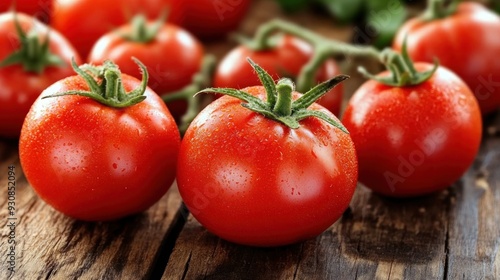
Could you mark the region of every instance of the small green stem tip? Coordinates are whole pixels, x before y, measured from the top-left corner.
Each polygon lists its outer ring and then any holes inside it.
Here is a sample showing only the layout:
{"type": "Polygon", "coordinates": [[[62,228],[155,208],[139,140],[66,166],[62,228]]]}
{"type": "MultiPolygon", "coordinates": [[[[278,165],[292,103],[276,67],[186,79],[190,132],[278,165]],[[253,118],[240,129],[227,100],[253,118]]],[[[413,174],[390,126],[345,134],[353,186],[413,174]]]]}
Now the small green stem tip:
{"type": "Polygon", "coordinates": [[[122,76],[118,66],[111,61],[105,61],[102,66],[83,65],[79,67],[73,58],[72,63],[73,68],[78,75],[84,79],[89,88],[89,91],[79,90],[72,90],[55,94],[53,95],[44,96],[43,99],[48,98],[59,97],[69,95],[76,95],[88,97],[104,105],[115,108],[123,108],[135,105],[143,101],[146,97],[144,94],[147,88],[148,74],[146,67],[137,58],[132,58],[138,65],[142,73],[142,80],[140,86],[129,92],[125,91],[122,81],[122,76]]]}
{"type": "Polygon", "coordinates": [[[430,21],[445,18],[455,13],[461,0],[452,0],[450,4],[445,6],[445,0],[427,0],[427,7],[421,17],[424,21],[430,21]]]}
{"type": "Polygon", "coordinates": [[[167,16],[167,12],[165,10],[154,23],[149,23],[145,15],[139,14],[133,17],[131,21],[131,33],[123,33],[119,35],[126,40],[134,42],[147,43],[153,41],[156,37],[159,31],[164,24],[166,20],[167,16]]]}
{"type": "Polygon", "coordinates": [[[214,92],[234,97],[246,102],[241,105],[248,109],[261,114],[268,118],[279,122],[293,129],[298,129],[300,126],[300,121],[308,117],[315,117],[321,119],[347,133],[347,129],[339,122],[326,113],[321,111],[308,109],[308,107],[342,81],[350,77],[346,75],[339,75],[316,86],[294,101],[293,98],[294,85],[292,81],[286,78],[279,80],[277,85],[267,72],[249,58],[247,59],[256,72],[267,94],[267,100],[265,101],[254,96],[246,92],[240,90],[225,88],[208,88],[198,93],[210,92],[214,92]]]}

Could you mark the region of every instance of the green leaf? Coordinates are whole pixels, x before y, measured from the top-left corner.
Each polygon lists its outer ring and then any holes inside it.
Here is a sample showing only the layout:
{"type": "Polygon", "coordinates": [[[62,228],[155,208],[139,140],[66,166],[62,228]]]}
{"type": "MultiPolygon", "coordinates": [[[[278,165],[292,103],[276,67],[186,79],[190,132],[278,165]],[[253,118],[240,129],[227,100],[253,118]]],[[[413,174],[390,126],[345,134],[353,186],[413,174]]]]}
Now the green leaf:
{"type": "Polygon", "coordinates": [[[500,1],[494,1],[493,6],[493,10],[497,12],[499,15],[500,13],[500,1]]]}
{"type": "Polygon", "coordinates": [[[290,13],[298,12],[306,7],[309,1],[307,0],[277,0],[278,3],[285,12],[290,13]]]}
{"type": "Polygon", "coordinates": [[[368,1],[367,11],[366,26],[371,30],[371,34],[375,34],[372,44],[377,48],[382,49],[387,46],[390,46],[396,33],[407,18],[408,14],[406,8],[401,0],[394,0],[382,1],[378,0],[376,1],[368,1]]]}
{"type": "Polygon", "coordinates": [[[296,112],[294,116],[297,121],[299,121],[308,117],[315,117],[323,120],[335,127],[338,128],[345,133],[349,134],[348,130],[345,127],[341,122],[338,122],[329,116],[325,113],[320,111],[308,110],[301,110],[297,112],[296,112]]]}
{"type": "Polygon", "coordinates": [[[293,102],[292,107],[293,110],[298,110],[307,108],[321,97],[324,95],[337,85],[350,77],[346,75],[337,75],[337,76],[318,85],[311,89],[300,97],[300,98],[293,102]]]}
{"type": "Polygon", "coordinates": [[[343,24],[352,22],[358,18],[359,18],[363,11],[363,8],[365,4],[365,0],[316,0],[327,9],[328,13],[338,21],[343,24]]]}
{"type": "Polygon", "coordinates": [[[249,58],[247,58],[247,60],[252,67],[256,72],[261,83],[264,87],[266,91],[267,97],[267,101],[270,105],[271,109],[275,105],[277,98],[276,85],[273,78],[262,68],[249,58]]]}
{"type": "Polygon", "coordinates": [[[230,88],[206,88],[206,89],[199,91],[196,95],[200,93],[209,93],[207,92],[217,93],[234,97],[244,101],[248,103],[258,104],[262,105],[263,108],[267,107],[264,102],[260,99],[248,93],[243,91],[230,88]]]}

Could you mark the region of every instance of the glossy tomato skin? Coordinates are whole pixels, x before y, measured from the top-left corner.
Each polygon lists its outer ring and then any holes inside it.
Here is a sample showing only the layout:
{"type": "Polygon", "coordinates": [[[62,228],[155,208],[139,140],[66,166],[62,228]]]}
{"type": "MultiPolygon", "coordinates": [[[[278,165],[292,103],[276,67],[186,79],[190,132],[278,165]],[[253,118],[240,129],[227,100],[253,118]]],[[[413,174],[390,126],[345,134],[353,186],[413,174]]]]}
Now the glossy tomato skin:
{"type": "MultiPolygon", "coordinates": [[[[241,100],[225,96],[218,99],[204,109],[192,123],[186,133],[181,144],[177,175],[177,181],[180,193],[185,203],[195,218],[210,231],[222,238],[237,243],[256,246],[278,246],[297,242],[317,236],[337,220],[348,206],[356,186],[357,178],[357,163],[353,143],[348,135],[319,119],[309,118],[301,121],[301,127],[294,130],[242,107],[241,100]]],[[[264,89],[260,86],[243,89],[249,93],[262,97],[264,89]]],[[[313,104],[311,108],[330,113],[319,105],[313,104]]]]}
{"type": "Polygon", "coordinates": [[[4,0],[0,2],[0,12],[10,11],[15,8],[15,11],[27,14],[47,23],[49,21],[52,9],[52,4],[53,0],[4,0]]]}
{"type": "MultiPolygon", "coordinates": [[[[359,162],[359,181],[376,192],[387,196],[404,197],[423,195],[444,189],[459,179],[472,163],[477,153],[480,144],[482,128],[480,109],[472,93],[464,82],[449,70],[440,67],[429,80],[419,85],[397,88],[386,86],[374,80],[369,80],[358,89],[349,102],[342,119],[343,123],[350,132],[355,145],[359,162]]],[[[415,66],[422,71],[431,69],[432,65],[425,63],[419,63],[415,66]]]]}
{"type": "Polygon", "coordinates": [[[218,39],[237,29],[240,23],[245,16],[251,3],[251,0],[192,0],[186,1],[185,14],[185,18],[182,25],[188,30],[197,36],[197,37],[209,40],[212,39],[218,39]]]}
{"type": "MultiPolygon", "coordinates": [[[[131,58],[136,57],[147,67],[150,78],[148,84],[157,94],[163,94],[179,90],[191,83],[193,77],[200,69],[202,63],[204,52],[203,47],[199,41],[186,31],[172,24],[165,24],[158,32],[155,38],[151,41],[146,43],[130,41],[123,38],[118,34],[129,34],[131,31],[131,25],[126,25],[105,35],[98,40],[92,49],[89,56],[88,61],[94,64],[101,64],[108,59],[114,61],[119,67],[122,73],[126,73],[140,79],[142,75],[137,66],[131,58]]],[[[185,112],[186,106],[184,103],[176,102],[169,104],[169,108],[174,116],[178,118],[185,112]]]]}
{"type": "Polygon", "coordinates": [[[500,51],[500,37],[492,34],[500,34],[500,17],[478,3],[468,2],[459,3],[458,12],[446,18],[427,22],[417,18],[408,21],[398,32],[393,47],[397,50],[401,50],[405,36],[409,37],[407,41],[409,55],[414,61],[433,62],[434,58],[438,59],[440,64],[450,69],[463,79],[471,89],[478,101],[483,114],[490,113],[500,107],[500,60],[496,59],[500,51]]]}
{"type": "MultiPolygon", "coordinates": [[[[253,51],[242,45],[237,47],[228,53],[222,60],[218,66],[215,73],[214,82],[215,87],[241,88],[259,85],[260,82],[253,69],[246,61],[247,57],[251,58],[271,75],[276,80],[282,77],[296,77],[299,73],[304,65],[309,61],[313,54],[313,48],[308,44],[302,40],[291,36],[283,36],[278,42],[277,46],[273,49],[265,51],[253,51]]],[[[343,92],[343,87],[340,83],[317,102],[338,116],[341,108],[343,92]]],[[[340,70],[337,65],[333,60],[328,60],[318,71],[316,78],[318,82],[326,80],[340,74],[340,70]]]]}
{"type": "Polygon", "coordinates": [[[141,13],[145,15],[150,19],[157,19],[164,11],[168,10],[168,21],[176,24],[182,22],[184,15],[184,0],[127,0],[123,1],[107,0],[60,0],[54,2],[53,14],[51,19],[51,23],[53,27],[67,37],[77,49],[82,57],[87,57],[94,43],[103,35],[122,25],[128,23],[133,16],[141,13]]]}
{"type": "MultiPolygon", "coordinates": [[[[52,53],[58,55],[63,61],[63,65],[46,67],[41,73],[31,72],[24,70],[23,66],[18,64],[2,67],[0,69],[0,136],[12,138],[19,137],[23,121],[31,106],[43,90],[55,82],[63,78],[73,75],[74,71],[71,67],[71,58],[74,57],[76,62],[80,64],[80,58],[76,51],[66,39],[55,30],[51,30],[49,38],[49,48],[52,53]]],[[[20,44],[14,21],[14,15],[11,13],[5,13],[0,15],[0,61],[2,61],[19,49],[20,44]]],[[[17,13],[16,17],[23,30],[27,32],[34,28],[39,36],[40,40],[45,40],[48,30],[47,26],[22,13],[17,13]]]]}
{"type": "MultiPolygon", "coordinates": [[[[143,211],[160,199],[170,187],[175,177],[176,160],[180,143],[180,137],[174,121],[163,101],[152,91],[148,88],[145,94],[147,98],[140,103],[123,109],[116,109],[102,105],[91,99],[79,96],[67,96],[36,100],[23,125],[19,146],[21,164],[28,180],[35,191],[44,201],[59,211],[73,218],[89,221],[97,221],[112,220],[143,211]]],[[[70,90],[88,90],[87,86],[79,76],[72,76],[56,83],[43,92],[42,96],[70,90]]],[[[140,82],[131,76],[123,75],[122,79],[127,92],[139,86],[140,82]]]]}

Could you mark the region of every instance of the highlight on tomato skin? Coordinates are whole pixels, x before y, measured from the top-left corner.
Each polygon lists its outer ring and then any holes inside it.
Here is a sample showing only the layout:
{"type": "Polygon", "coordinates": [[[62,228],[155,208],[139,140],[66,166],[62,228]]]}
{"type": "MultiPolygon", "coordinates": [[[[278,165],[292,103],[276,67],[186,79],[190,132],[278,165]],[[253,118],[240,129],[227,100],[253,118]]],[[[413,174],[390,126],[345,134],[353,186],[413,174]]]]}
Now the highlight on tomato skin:
{"type": "MultiPolygon", "coordinates": [[[[482,121],[478,104],[473,94],[466,84],[455,74],[443,67],[439,67],[430,79],[418,85],[401,87],[388,86],[374,80],[367,81],[356,91],[350,100],[342,119],[354,142],[359,162],[359,181],[374,192],[391,197],[411,197],[424,195],[446,189],[462,177],[477,156],[482,134],[482,121]]],[[[428,71],[435,66],[427,63],[415,63],[417,71],[428,71]]],[[[377,76],[388,76],[387,72],[377,76]]]]}
{"type": "Polygon", "coordinates": [[[39,197],[59,212],[76,219],[87,221],[103,221],[114,220],[144,211],[153,205],[167,192],[174,180],[180,140],[180,136],[174,120],[161,98],[147,86],[147,74],[143,65],[143,81],[119,72],[115,64],[108,61],[102,66],[74,66],[79,74],[59,81],[47,88],[35,102],[27,116],[22,129],[19,144],[19,151],[22,168],[28,181],[39,197]],[[94,77],[88,73],[101,73],[102,76],[94,77]]]}
{"type": "Polygon", "coordinates": [[[253,86],[241,90],[210,88],[201,92],[213,92],[231,95],[221,97],[206,107],[193,121],[184,135],[181,145],[177,170],[177,185],[184,202],[194,217],[209,231],[223,239],[240,244],[265,247],[285,245],[303,241],[317,236],[339,219],[350,203],[357,184],[357,161],[353,142],[338,119],[329,111],[320,105],[302,101],[316,99],[347,77],[339,76],[319,85],[303,95],[293,91],[293,85],[289,79],[283,79],[274,84],[273,79],[258,66],[253,65],[260,77],[262,86],[253,86]],[[310,116],[302,118],[306,113],[310,116]]]}

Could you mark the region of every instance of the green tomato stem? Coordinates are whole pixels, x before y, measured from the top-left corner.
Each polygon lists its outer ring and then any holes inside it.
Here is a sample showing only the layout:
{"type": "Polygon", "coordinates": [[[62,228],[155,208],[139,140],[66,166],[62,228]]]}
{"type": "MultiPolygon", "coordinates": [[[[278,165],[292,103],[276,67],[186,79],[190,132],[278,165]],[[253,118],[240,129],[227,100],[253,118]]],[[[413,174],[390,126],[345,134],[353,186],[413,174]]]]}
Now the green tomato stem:
{"type": "Polygon", "coordinates": [[[455,13],[457,9],[460,2],[460,0],[452,0],[452,2],[447,6],[445,5],[445,1],[443,0],[428,0],[427,3],[427,8],[423,14],[422,14],[421,18],[426,21],[430,21],[438,19],[445,18],[455,13]]]}
{"type": "Polygon", "coordinates": [[[177,100],[186,100],[188,104],[187,111],[181,118],[179,126],[179,129],[182,135],[186,131],[189,125],[199,112],[201,110],[202,104],[201,96],[197,96],[196,93],[211,85],[211,78],[215,69],[216,63],[216,58],[212,55],[206,55],[203,59],[199,72],[193,76],[191,84],[178,91],[169,93],[163,93],[161,97],[165,103],[168,103],[177,100]]]}
{"type": "Polygon", "coordinates": [[[294,85],[292,81],[286,78],[279,80],[276,86],[277,98],[276,102],[273,109],[274,113],[281,116],[290,116],[292,112],[292,93],[294,89],[294,85]]]}
{"type": "Polygon", "coordinates": [[[41,99],[59,97],[70,95],[76,95],[88,97],[106,106],[116,108],[124,108],[132,106],[141,102],[147,97],[144,94],[147,88],[148,74],[146,67],[138,60],[133,58],[141,70],[142,74],[142,80],[140,86],[133,90],[127,93],[124,88],[120,72],[117,65],[110,61],[105,61],[102,66],[96,66],[86,65],[79,67],[73,59],[72,64],[73,68],[77,74],[83,78],[89,88],[89,91],[79,90],[72,90],[51,95],[45,96],[41,99]],[[97,77],[93,77],[90,73],[98,73],[97,77]],[[87,68],[87,71],[82,70],[87,68]]]}
{"type": "Polygon", "coordinates": [[[418,72],[414,66],[413,62],[409,57],[406,44],[406,38],[402,47],[402,54],[398,53],[390,49],[385,49],[382,53],[382,60],[391,73],[391,76],[387,77],[382,77],[373,75],[367,72],[364,68],[360,67],[359,71],[366,77],[387,85],[397,87],[412,86],[420,84],[428,80],[432,76],[439,66],[436,60],[434,66],[430,71],[422,72],[418,72]]]}
{"type": "MultiPolygon", "coordinates": [[[[324,63],[329,58],[341,56],[372,59],[384,64],[387,69],[393,73],[391,77],[382,79],[368,73],[364,68],[360,68],[360,72],[369,78],[375,79],[382,83],[393,86],[401,86],[416,85],[423,82],[431,77],[434,71],[418,73],[414,67],[412,62],[407,53],[406,48],[406,39],[404,45],[404,50],[402,54],[397,53],[389,48],[380,51],[373,47],[369,46],[357,46],[331,39],[323,37],[304,28],[295,24],[280,20],[273,20],[261,26],[257,31],[253,40],[247,41],[248,47],[254,50],[265,50],[273,47],[273,41],[275,33],[280,32],[288,34],[301,39],[312,45],[314,49],[314,55],[302,68],[297,78],[297,88],[299,92],[303,92],[314,86],[316,74],[318,70],[324,63]]],[[[448,10],[452,10],[455,5],[451,4],[448,10]]],[[[434,1],[443,1],[441,0],[431,0],[434,1]]]]}
{"type": "Polygon", "coordinates": [[[380,53],[377,49],[373,47],[355,46],[335,40],[325,38],[302,27],[282,20],[273,20],[260,27],[257,31],[253,41],[250,41],[248,45],[252,50],[265,50],[273,47],[271,38],[277,32],[283,32],[292,35],[305,41],[314,46],[315,52],[312,58],[302,69],[297,78],[297,90],[301,92],[305,92],[315,84],[315,75],[317,71],[325,61],[331,57],[339,56],[340,55],[344,56],[361,57],[373,59],[380,61],[380,53]]]}
{"type": "Polygon", "coordinates": [[[133,17],[131,21],[131,33],[123,33],[119,35],[126,40],[134,42],[143,43],[148,43],[154,40],[162,26],[165,24],[166,18],[166,12],[162,12],[164,13],[153,23],[148,23],[146,16],[142,14],[139,14],[133,17]]]}

